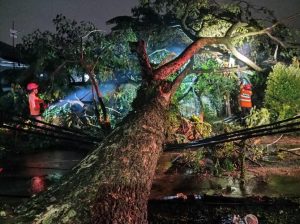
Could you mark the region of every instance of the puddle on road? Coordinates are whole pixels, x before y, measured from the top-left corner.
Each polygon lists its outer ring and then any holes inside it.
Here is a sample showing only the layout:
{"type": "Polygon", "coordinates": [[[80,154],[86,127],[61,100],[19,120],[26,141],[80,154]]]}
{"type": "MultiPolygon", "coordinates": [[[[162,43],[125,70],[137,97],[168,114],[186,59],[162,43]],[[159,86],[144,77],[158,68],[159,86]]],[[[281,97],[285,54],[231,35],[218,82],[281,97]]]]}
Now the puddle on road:
{"type": "Polygon", "coordinates": [[[63,150],[47,150],[47,151],[17,156],[0,161],[0,196],[27,197],[40,192],[46,190],[49,185],[58,181],[85,156],[86,152],[63,150]]]}
{"type": "Polygon", "coordinates": [[[175,175],[166,175],[154,181],[151,194],[151,198],[161,198],[170,195],[175,195],[179,193],[199,195],[203,194],[210,195],[220,195],[232,197],[262,196],[273,197],[300,197],[300,174],[297,176],[292,176],[270,175],[263,178],[261,177],[251,177],[246,180],[244,186],[238,178],[228,177],[202,177],[190,175],[181,175],[177,174],[175,175]]]}

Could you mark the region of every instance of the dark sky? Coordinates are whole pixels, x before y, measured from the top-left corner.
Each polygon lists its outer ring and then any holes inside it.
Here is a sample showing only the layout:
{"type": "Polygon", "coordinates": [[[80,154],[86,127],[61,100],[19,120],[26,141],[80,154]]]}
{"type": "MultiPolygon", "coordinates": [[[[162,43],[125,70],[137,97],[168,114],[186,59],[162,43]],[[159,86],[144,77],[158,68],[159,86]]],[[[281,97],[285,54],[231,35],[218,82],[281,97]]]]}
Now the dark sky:
{"type": "Polygon", "coordinates": [[[11,44],[12,40],[9,36],[9,30],[12,25],[13,20],[15,23],[15,28],[19,33],[17,40],[17,42],[21,42],[21,36],[30,33],[38,28],[43,31],[48,29],[53,29],[52,20],[57,14],[61,13],[68,18],[78,21],[91,21],[99,28],[109,30],[109,28],[105,26],[105,22],[111,18],[122,15],[130,15],[131,11],[131,8],[138,4],[138,0],[0,0],[0,40],[5,42],[11,44]]]}
{"type": "MultiPolygon", "coordinates": [[[[18,37],[16,40],[18,44],[21,40],[21,36],[30,33],[38,28],[42,30],[53,29],[52,20],[57,14],[61,13],[68,18],[78,21],[91,21],[99,28],[109,31],[109,27],[106,27],[105,22],[112,17],[124,15],[130,15],[131,8],[137,5],[138,0],[0,0],[0,40],[10,44],[13,42],[8,34],[14,20],[15,24],[15,28],[19,33],[18,37]]],[[[261,6],[265,6],[275,11],[275,15],[280,18],[295,14],[300,12],[300,0],[249,0],[247,1],[261,6]]],[[[300,15],[291,25],[300,29],[300,15]]]]}

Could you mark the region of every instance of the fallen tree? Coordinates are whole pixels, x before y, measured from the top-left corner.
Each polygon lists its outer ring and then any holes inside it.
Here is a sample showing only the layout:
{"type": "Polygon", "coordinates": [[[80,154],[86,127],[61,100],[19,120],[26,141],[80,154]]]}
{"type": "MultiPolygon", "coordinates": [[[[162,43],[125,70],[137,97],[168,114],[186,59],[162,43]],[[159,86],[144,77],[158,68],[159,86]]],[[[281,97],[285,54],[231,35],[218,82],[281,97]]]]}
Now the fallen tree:
{"type": "MultiPolygon", "coordinates": [[[[142,84],[133,105],[133,109],[129,114],[102,143],[97,149],[92,152],[74,168],[70,174],[64,178],[60,184],[52,187],[46,192],[33,199],[19,210],[14,223],[140,223],[147,223],[147,203],[156,167],[157,161],[165,143],[165,122],[171,98],[183,79],[189,72],[192,66],[189,61],[199,50],[208,45],[224,45],[239,59],[249,66],[257,70],[262,70],[253,62],[238,52],[231,43],[239,37],[234,31],[240,24],[234,24],[224,37],[209,37],[199,38],[186,48],[178,57],[156,69],[152,68],[146,50],[146,43],[142,41],[132,44],[132,48],[136,51],[142,68],[142,84]],[[180,74],[171,82],[166,79],[176,72],[180,74]]],[[[271,36],[269,28],[257,32],[249,33],[246,36],[267,34],[271,36]]]]}

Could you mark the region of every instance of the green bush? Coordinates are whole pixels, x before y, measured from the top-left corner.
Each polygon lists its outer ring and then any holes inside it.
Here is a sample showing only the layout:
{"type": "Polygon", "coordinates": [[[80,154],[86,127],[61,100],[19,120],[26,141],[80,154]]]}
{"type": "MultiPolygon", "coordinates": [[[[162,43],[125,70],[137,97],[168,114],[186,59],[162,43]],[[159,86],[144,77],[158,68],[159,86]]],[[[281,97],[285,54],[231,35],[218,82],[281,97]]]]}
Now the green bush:
{"type": "Polygon", "coordinates": [[[265,99],[265,105],[269,110],[273,118],[280,120],[294,116],[300,112],[300,69],[298,60],[294,59],[292,64],[288,66],[281,63],[277,63],[273,68],[273,72],[271,72],[268,78],[265,99]]]}
{"type": "Polygon", "coordinates": [[[249,128],[258,126],[268,124],[270,123],[270,115],[269,111],[265,108],[258,109],[254,108],[253,108],[250,113],[250,114],[246,119],[246,123],[249,128]]]}
{"type": "Polygon", "coordinates": [[[210,136],[211,136],[212,132],[212,128],[211,124],[210,124],[206,122],[201,121],[198,116],[194,115],[193,114],[190,120],[193,122],[194,122],[196,131],[204,138],[206,138],[210,136]]]}
{"type": "Polygon", "coordinates": [[[19,84],[13,84],[11,90],[11,91],[5,93],[1,96],[0,97],[0,110],[9,112],[8,116],[9,115],[16,114],[20,115],[25,116],[29,115],[28,100],[27,96],[23,90],[21,88],[19,84]]]}

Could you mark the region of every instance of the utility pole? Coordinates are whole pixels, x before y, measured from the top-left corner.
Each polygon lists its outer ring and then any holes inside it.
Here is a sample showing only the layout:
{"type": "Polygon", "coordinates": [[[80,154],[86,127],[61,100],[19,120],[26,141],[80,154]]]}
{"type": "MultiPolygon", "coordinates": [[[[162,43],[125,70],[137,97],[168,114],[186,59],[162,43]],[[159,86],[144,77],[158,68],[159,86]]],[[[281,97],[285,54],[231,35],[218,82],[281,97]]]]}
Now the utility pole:
{"type": "MultiPolygon", "coordinates": [[[[14,21],[13,20],[12,24],[12,28],[10,30],[10,36],[12,39],[12,45],[14,49],[15,47],[15,40],[17,37],[17,29],[16,31],[14,26],[15,26],[14,21]]],[[[13,67],[15,70],[15,62],[13,62],[13,67]]]]}
{"type": "Polygon", "coordinates": [[[12,39],[12,46],[15,47],[15,40],[17,37],[17,30],[15,30],[15,24],[13,20],[12,24],[12,28],[10,30],[10,36],[12,39]]]}
{"type": "MultiPolygon", "coordinates": [[[[13,34],[12,39],[12,46],[15,47],[15,43],[14,42],[15,36],[13,34]]],[[[14,32],[14,20],[12,23],[12,29],[14,32]]]]}

